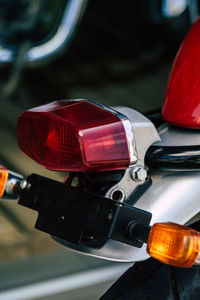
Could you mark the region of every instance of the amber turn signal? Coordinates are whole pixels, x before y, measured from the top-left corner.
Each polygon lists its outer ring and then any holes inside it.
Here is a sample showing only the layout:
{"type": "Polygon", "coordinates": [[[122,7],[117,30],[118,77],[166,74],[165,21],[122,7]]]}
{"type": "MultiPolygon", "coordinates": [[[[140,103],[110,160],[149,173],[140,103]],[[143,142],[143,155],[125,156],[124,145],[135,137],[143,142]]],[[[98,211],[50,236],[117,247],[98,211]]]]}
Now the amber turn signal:
{"type": "Polygon", "coordinates": [[[199,255],[200,249],[200,234],[195,230],[185,226],[172,223],[157,223],[152,226],[149,236],[147,246],[147,251],[151,256],[160,261],[167,264],[180,267],[191,267],[196,261],[199,255]]]}
{"type": "Polygon", "coordinates": [[[8,177],[8,170],[2,166],[0,166],[0,198],[3,196],[6,184],[8,177]]]}

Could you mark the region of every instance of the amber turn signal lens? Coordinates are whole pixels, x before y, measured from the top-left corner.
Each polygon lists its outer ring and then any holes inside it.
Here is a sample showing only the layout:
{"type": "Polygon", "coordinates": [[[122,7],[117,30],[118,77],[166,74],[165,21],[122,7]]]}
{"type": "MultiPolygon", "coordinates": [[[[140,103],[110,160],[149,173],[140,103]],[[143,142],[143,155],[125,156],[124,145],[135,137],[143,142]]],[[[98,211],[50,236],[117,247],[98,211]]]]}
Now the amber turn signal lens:
{"type": "Polygon", "coordinates": [[[0,198],[3,196],[6,184],[8,177],[8,170],[2,166],[0,166],[0,198]]]}
{"type": "Polygon", "coordinates": [[[147,246],[147,251],[151,256],[160,261],[167,264],[180,267],[191,267],[196,261],[199,255],[200,249],[200,234],[195,230],[188,227],[172,223],[157,223],[152,226],[149,236],[147,246]]]}

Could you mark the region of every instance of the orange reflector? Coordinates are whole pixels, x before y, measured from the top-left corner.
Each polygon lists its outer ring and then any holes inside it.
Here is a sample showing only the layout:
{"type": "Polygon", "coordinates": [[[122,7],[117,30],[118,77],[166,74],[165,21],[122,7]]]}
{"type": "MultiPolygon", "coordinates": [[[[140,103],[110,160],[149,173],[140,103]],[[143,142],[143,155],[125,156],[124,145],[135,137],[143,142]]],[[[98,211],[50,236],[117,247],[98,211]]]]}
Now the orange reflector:
{"type": "Polygon", "coordinates": [[[8,170],[2,166],[0,166],[0,198],[3,196],[6,184],[8,177],[8,170]]]}
{"type": "Polygon", "coordinates": [[[188,227],[172,223],[157,223],[152,226],[149,236],[147,246],[147,251],[151,256],[160,261],[167,264],[180,267],[191,267],[196,261],[199,255],[200,249],[200,234],[195,230],[188,227]]]}

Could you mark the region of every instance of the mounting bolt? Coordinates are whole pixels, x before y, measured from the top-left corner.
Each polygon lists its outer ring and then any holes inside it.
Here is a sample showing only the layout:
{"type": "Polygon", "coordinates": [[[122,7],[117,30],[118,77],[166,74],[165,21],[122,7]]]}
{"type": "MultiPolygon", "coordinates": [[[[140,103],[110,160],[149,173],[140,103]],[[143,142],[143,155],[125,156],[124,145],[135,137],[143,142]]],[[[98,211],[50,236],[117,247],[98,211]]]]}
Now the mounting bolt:
{"type": "Polygon", "coordinates": [[[113,211],[111,210],[110,209],[107,215],[107,218],[109,221],[113,219],[113,211]]]}
{"type": "Polygon", "coordinates": [[[146,169],[141,166],[135,166],[131,168],[130,172],[131,178],[135,181],[143,181],[145,180],[147,176],[147,172],[146,169]]]}
{"type": "Polygon", "coordinates": [[[28,180],[23,179],[20,183],[20,187],[22,190],[26,188],[28,184],[27,181],[28,180]]]}

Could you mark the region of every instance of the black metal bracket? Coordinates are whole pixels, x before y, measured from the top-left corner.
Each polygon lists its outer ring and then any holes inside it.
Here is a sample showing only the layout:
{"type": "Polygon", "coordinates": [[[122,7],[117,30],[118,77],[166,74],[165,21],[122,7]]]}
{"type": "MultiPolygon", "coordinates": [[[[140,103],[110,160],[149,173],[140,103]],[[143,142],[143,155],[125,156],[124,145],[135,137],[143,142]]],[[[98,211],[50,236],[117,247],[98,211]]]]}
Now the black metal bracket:
{"type": "Polygon", "coordinates": [[[38,218],[35,225],[36,228],[49,234],[73,243],[78,244],[82,243],[97,248],[102,247],[108,239],[112,239],[124,243],[138,247],[142,247],[143,242],[130,236],[128,228],[129,224],[134,221],[145,226],[149,225],[151,218],[151,213],[133,207],[127,204],[118,202],[105,197],[68,186],[66,184],[59,182],[35,174],[31,174],[27,179],[28,183],[27,188],[23,191],[19,200],[19,204],[38,211],[38,218]]]}

